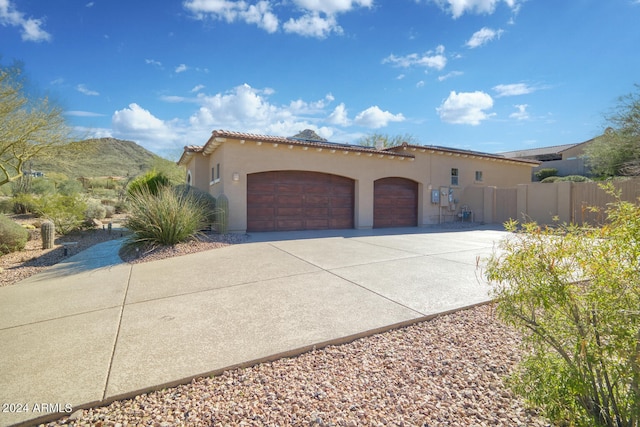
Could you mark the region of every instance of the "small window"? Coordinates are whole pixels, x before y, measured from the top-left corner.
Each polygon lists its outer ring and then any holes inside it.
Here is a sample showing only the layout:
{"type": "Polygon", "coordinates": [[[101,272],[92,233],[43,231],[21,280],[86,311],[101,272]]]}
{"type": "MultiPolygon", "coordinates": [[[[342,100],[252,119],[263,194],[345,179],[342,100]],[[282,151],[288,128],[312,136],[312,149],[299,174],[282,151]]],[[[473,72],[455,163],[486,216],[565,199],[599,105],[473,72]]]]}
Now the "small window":
{"type": "Polygon", "coordinates": [[[216,177],[215,174],[215,168],[211,168],[211,181],[214,181],[216,177]]]}
{"type": "Polygon", "coordinates": [[[220,179],[220,164],[218,163],[216,167],[216,179],[220,179]]]}
{"type": "Polygon", "coordinates": [[[457,168],[452,168],[451,171],[451,185],[456,186],[460,185],[459,184],[459,172],[457,168]]]}
{"type": "Polygon", "coordinates": [[[480,182],[484,181],[483,180],[483,172],[481,171],[476,171],[475,174],[475,181],[480,182]]]}

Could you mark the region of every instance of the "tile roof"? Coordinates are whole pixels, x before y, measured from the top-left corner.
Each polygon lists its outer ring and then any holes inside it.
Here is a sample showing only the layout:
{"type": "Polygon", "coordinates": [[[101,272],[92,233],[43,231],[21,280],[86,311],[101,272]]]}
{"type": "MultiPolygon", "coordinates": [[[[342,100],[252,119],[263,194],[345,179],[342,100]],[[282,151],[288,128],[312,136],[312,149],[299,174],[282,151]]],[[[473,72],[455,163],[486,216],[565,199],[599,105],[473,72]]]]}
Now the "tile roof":
{"type": "MultiPolygon", "coordinates": [[[[379,150],[373,147],[369,147],[358,145],[310,140],[291,137],[284,137],[261,135],[256,134],[222,130],[215,130],[212,134],[212,136],[202,149],[206,153],[209,144],[217,138],[230,138],[244,140],[258,141],[291,145],[333,149],[357,152],[362,152],[385,155],[392,154],[385,150],[379,150]]],[[[393,153],[394,156],[414,158],[414,155],[402,153],[393,153]]]]}
{"type": "Polygon", "coordinates": [[[285,144],[289,145],[322,148],[355,152],[359,152],[390,156],[403,157],[413,159],[416,155],[404,151],[429,150],[433,152],[456,154],[491,159],[507,160],[513,162],[536,165],[540,162],[524,159],[507,158],[501,155],[491,154],[467,150],[462,150],[444,147],[432,146],[409,145],[404,142],[402,145],[380,149],[358,145],[310,140],[298,138],[273,136],[223,130],[214,130],[211,136],[204,146],[190,145],[184,147],[184,151],[178,163],[179,164],[195,153],[202,153],[207,155],[213,152],[227,138],[245,141],[267,142],[277,144],[285,144]]]}

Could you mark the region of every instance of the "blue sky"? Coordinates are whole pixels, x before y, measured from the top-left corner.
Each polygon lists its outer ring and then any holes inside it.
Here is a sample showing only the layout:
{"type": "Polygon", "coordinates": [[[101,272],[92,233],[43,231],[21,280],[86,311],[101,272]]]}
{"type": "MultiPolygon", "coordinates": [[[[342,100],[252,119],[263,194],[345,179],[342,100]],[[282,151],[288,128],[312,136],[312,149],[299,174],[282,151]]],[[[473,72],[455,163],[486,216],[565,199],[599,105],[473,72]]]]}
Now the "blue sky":
{"type": "Polygon", "coordinates": [[[491,152],[582,142],[599,134],[606,125],[603,117],[615,106],[618,97],[635,91],[634,83],[640,83],[640,0],[160,0],[0,0],[0,59],[4,65],[20,60],[32,85],[62,105],[69,122],[82,137],[108,136],[135,141],[156,153],[176,158],[184,145],[203,145],[214,128],[289,137],[308,127],[331,141],[352,143],[366,134],[412,135],[420,143],[491,152]]]}

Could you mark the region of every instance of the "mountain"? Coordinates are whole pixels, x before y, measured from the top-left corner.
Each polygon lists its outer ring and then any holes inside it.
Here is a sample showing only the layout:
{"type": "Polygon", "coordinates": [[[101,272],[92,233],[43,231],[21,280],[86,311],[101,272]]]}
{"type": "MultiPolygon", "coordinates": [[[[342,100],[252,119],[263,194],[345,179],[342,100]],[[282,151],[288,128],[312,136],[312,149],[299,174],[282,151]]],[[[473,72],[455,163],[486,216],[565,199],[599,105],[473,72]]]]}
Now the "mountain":
{"type": "Polygon", "coordinates": [[[87,177],[122,176],[135,176],[150,168],[162,158],[135,143],[135,142],[110,138],[100,138],[73,142],[63,147],[58,147],[52,156],[41,160],[34,160],[25,170],[41,171],[46,174],[61,173],[70,178],[87,177]]]}
{"type": "Polygon", "coordinates": [[[310,129],[306,129],[293,136],[293,138],[297,138],[306,140],[313,141],[327,142],[327,140],[318,135],[316,132],[310,129]]]}

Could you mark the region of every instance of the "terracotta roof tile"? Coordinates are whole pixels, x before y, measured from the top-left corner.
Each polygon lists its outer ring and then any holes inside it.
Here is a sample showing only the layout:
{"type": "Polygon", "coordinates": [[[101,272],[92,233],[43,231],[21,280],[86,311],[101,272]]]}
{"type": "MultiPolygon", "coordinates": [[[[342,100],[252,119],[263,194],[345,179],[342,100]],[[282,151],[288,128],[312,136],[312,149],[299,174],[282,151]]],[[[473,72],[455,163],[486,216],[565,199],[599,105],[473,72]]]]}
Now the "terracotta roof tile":
{"type": "Polygon", "coordinates": [[[290,137],[281,137],[222,130],[215,130],[207,144],[203,147],[203,151],[207,151],[207,146],[216,138],[228,138],[286,144],[290,145],[323,148],[348,151],[369,153],[383,155],[392,155],[400,157],[414,158],[414,155],[406,153],[391,153],[388,151],[358,145],[339,143],[316,141],[290,137]]]}

